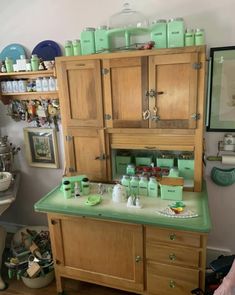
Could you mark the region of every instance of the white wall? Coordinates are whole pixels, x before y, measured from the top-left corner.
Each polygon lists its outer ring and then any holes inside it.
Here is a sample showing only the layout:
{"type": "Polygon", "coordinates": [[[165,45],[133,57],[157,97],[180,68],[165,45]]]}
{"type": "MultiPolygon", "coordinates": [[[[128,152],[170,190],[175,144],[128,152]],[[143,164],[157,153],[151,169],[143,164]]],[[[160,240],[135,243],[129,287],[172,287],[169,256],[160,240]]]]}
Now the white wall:
{"type": "MultiPolygon", "coordinates": [[[[103,0],[95,1],[69,0],[65,1],[59,0],[1,0],[0,29],[0,50],[10,43],[20,43],[27,49],[28,55],[40,41],[49,39],[63,45],[65,40],[79,38],[81,30],[85,27],[90,26],[96,27],[106,23],[110,15],[120,10],[124,1],[103,0]]],[[[170,0],[166,1],[158,0],[131,0],[132,7],[146,15],[149,19],[162,18],[169,18],[183,16],[188,28],[204,28],[206,32],[208,51],[210,47],[235,45],[235,20],[234,16],[235,6],[234,0],[197,0],[170,0]]],[[[24,157],[24,149],[18,156],[17,164],[22,172],[22,179],[20,191],[16,202],[1,218],[0,220],[24,224],[39,224],[45,222],[45,217],[33,212],[33,204],[43,195],[59,183],[62,173],[62,169],[39,169],[28,167],[24,157]]],[[[215,247],[228,248],[235,252],[235,238],[233,231],[235,224],[234,216],[235,202],[234,185],[227,187],[220,187],[211,182],[209,175],[211,168],[221,164],[214,162],[208,162],[206,170],[209,197],[213,228],[209,236],[209,245],[215,247]]],[[[28,124],[22,123],[16,123],[6,116],[6,108],[0,103],[0,129],[2,135],[7,134],[14,143],[23,147],[23,135],[22,128],[28,124]]],[[[206,133],[207,154],[217,154],[217,141],[223,139],[223,133],[206,133]]]]}

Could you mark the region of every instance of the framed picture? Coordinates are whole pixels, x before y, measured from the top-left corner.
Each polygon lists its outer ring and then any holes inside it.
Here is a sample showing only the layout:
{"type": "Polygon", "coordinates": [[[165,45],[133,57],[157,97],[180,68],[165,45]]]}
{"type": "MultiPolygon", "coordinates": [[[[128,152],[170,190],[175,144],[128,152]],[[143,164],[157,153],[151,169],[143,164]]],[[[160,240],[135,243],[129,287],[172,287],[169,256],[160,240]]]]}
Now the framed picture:
{"type": "Polygon", "coordinates": [[[56,130],[51,128],[24,128],[24,136],[26,148],[26,155],[29,165],[34,167],[51,168],[59,168],[58,157],[58,152],[57,143],[56,130]]]}
{"type": "Polygon", "coordinates": [[[208,91],[207,118],[207,131],[217,131],[221,132],[226,131],[235,131],[235,84],[234,80],[235,72],[235,46],[231,46],[229,47],[219,47],[210,49],[210,61],[208,87],[209,85],[208,91]]]}

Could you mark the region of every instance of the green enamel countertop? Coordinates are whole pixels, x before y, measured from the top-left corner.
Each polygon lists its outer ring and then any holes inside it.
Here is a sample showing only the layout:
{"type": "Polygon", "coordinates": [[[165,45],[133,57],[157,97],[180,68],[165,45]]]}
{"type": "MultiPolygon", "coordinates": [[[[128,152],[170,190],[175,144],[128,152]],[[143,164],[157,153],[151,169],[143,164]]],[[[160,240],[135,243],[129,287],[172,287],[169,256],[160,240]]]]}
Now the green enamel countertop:
{"type": "Polygon", "coordinates": [[[112,201],[111,194],[105,193],[102,197],[102,201],[100,204],[93,206],[88,206],[84,204],[87,199],[87,196],[83,196],[76,198],[65,199],[61,191],[59,186],[54,189],[41,199],[34,205],[35,211],[39,212],[64,214],[74,216],[85,216],[95,218],[112,220],[158,226],[161,227],[168,227],[180,230],[186,230],[206,233],[210,231],[211,227],[210,213],[209,213],[207,192],[205,184],[203,191],[199,193],[191,192],[183,192],[183,201],[188,209],[195,211],[198,215],[198,217],[188,218],[175,218],[158,215],[157,210],[163,209],[169,205],[173,201],[166,200],[162,200],[159,198],[141,197],[141,202],[143,206],[141,209],[131,208],[127,208],[126,203],[113,203],[112,201]]]}

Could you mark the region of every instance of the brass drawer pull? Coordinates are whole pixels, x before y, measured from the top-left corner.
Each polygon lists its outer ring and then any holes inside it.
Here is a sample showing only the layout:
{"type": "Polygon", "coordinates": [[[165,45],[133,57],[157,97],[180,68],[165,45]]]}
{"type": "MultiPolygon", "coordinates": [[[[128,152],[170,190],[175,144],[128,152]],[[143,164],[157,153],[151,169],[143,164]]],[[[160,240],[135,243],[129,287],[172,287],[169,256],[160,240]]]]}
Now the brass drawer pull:
{"type": "Polygon", "coordinates": [[[57,261],[55,261],[57,265],[60,265],[61,263],[61,261],[57,259],[55,260],[57,261]]]}
{"type": "Polygon", "coordinates": [[[137,255],[139,256],[136,256],[135,260],[137,263],[141,261],[142,260],[141,256],[137,255]]]}
{"type": "Polygon", "coordinates": [[[173,241],[174,240],[176,239],[176,234],[173,233],[169,235],[169,239],[173,241]]]}
{"type": "Polygon", "coordinates": [[[171,288],[175,288],[176,286],[176,285],[175,281],[171,280],[170,279],[169,286],[171,288]]]}
{"type": "Polygon", "coordinates": [[[175,261],[176,259],[176,255],[173,253],[172,252],[169,256],[169,258],[171,261],[175,261]]]}

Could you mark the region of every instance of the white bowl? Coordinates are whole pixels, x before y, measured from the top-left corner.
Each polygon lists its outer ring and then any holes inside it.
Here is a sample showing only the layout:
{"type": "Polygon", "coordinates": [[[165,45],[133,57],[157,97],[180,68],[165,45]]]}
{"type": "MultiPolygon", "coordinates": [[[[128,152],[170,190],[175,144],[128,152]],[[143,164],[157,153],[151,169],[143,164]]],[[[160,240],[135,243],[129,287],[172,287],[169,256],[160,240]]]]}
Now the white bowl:
{"type": "Polygon", "coordinates": [[[22,280],[27,287],[32,288],[41,288],[45,287],[50,284],[53,280],[55,275],[54,269],[52,270],[44,276],[42,276],[35,278],[30,278],[22,276],[22,280]]]}
{"type": "Polygon", "coordinates": [[[4,191],[8,189],[11,183],[12,179],[12,174],[8,172],[0,172],[0,191],[4,191]]]}

